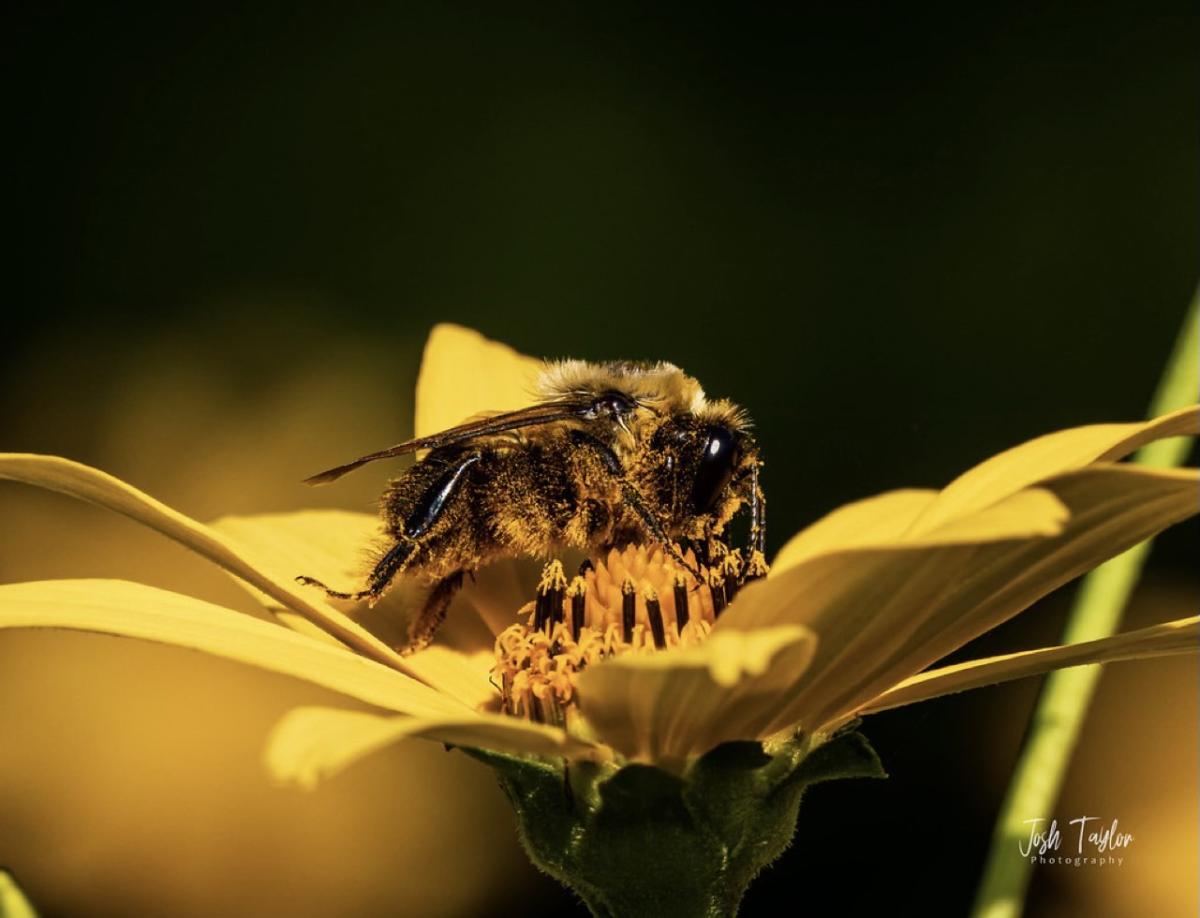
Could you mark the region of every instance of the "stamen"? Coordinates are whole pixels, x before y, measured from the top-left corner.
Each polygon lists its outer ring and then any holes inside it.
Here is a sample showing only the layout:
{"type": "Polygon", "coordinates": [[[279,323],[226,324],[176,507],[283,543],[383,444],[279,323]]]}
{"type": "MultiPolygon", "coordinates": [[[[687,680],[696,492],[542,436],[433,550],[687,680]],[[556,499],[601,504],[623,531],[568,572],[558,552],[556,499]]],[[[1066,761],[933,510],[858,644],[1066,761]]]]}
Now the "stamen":
{"type": "Polygon", "coordinates": [[[724,591],[724,579],[718,570],[710,570],[708,580],[708,584],[711,592],[714,611],[714,618],[719,617],[726,607],[726,599],[724,591]]]}
{"type": "Polygon", "coordinates": [[[541,631],[548,623],[552,624],[563,621],[563,596],[566,585],[566,580],[562,565],[558,560],[553,560],[545,565],[537,589],[537,597],[535,603],[535,612],[534,629],[541,631]]]}
{"type": "Polygon", "coordinates": [[[519,611],[520,619],[497,635],[491,679],[500,691],[502,710],[511,715],[569,728],[577,712],[574,680],[577,673],[604,659],[631,653],[659,653],[703,643],[740,582],[766,564],[752,555],[744,565],[740,554],[722,549],[715,539],[708,548],[721,559],[713,566],[700,564],[693,548],[677,551],[683,560],[657,546],[637,545],[613,549],[580,567],[582,572],[568,583],[561,564],[555,560],[545,565],[534,598],[519,611]]]}
{"type": "Polygon", "coordinates": [[[687,582],[683,574],[676,574],[673,590],[675,607],[676,625],[677,632],[681,632],[689,620],[689,612],[687,582]]]}
{"type": "Polygon", "coordinates": [[[586,599],[587,585],[582,575],[574,578],[568,590],[567,595],[570,600],[572,612],[571,621],[571,629],[572,639],[578,643],[586,618],[586,599]]]}
{"type": "Polygon", "coordinates": [[[633,631],[636,615],[636,587],[632,579],[627,576],[621,585],[622,599],[622,630],[625,642],[631,642],[633,638],[633,631]]]}
{"type": "Polygon", "coordinates": [[[548,618],[549,609],[548,594],[539,591],[535,601],[535,614],[533,626],[534,630],[541,631],[544,627],[548,618]]]}
{"type": "Polygon", "coordinates": [[[657,593],[652,586],[646,586],[643,591],[643,596],[646,607],[656,649],[664,649],[666,645],[665,628],[657,593]]]}

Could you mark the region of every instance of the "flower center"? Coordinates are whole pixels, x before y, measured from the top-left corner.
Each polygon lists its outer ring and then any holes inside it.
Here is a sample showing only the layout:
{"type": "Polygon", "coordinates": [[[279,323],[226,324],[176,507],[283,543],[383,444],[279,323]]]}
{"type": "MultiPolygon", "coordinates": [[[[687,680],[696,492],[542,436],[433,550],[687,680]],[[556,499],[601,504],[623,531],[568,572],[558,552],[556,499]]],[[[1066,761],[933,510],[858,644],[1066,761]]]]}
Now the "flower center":
{"type": "Polygon", "coordinates": [[[652,653],[702,643],[743,582],[763,576],[768,568],[761,554],[755,551],[746,564],[739,550],[728,551],[715,542],[716,550],[708,565],[700,565],[691,549],[681,555],[682,563],[656,546],[631,545],[622,550],[612,549],[605,557],[586,560],[577,575],[568,582],[562,564],[554,559],[544,567],[535,599],[518,610],[521,620],[502,631],[495,641],[496,663],[492,670],[493,682],[501,692],[503,712],[537,721],[565,725],[575,714],[574,676],[591,663],[628,653],[652,653]]]}

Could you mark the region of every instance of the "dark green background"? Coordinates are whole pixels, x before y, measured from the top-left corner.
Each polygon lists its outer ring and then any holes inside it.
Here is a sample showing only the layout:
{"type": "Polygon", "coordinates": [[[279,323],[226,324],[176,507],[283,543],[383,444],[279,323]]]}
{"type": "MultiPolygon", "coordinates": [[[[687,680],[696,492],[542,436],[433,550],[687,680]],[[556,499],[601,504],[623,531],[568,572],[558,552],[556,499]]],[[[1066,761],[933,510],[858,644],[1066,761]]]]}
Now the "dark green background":
{"type": "MultiPolygon", "coordinates": [[[[1141,417],[1197,279],[1196,15],[1192,4],[796,5],[781,13],[743,9],[404,4],[385,11],[261,4],[235,13],[209,6],[117,11],[39,5],[10,15],[6,28],[7,310],[0,342],[0,448],[63,450],[84,459],[98,432],[29,422],[29,407],[52,417],[64,397],[102,398],[109,362],[147,346],[185,347],[253,387],[268,384],[336,327],[395,342],[397,403],[407,399],[422,336],[435,320],[457,320],[542,356],[670,358],[753,413],[767,458],[773,544],[836,504],[894,486],[935,486],[991,452],[1059,426],[1141,417]],[[26,358],[51,342],[71,369],[59,392],[30,392],[20,384],[26,358]]],[[[936,908],[960,913],[971,897],[995,802],[944,762],[969,759],[970,706],[958,701],[874,719],[868,731],[898,778],[860,791],[820,788],[793,852],[751,895],[748,915],[813,883],[842,890],[850,911],[904,903],[907,893],[937,883],[936,908]],[[906,835],[882,867],[852,858],[881,826],[906,835]],[[947,845],[918,815],[934,810],[956,820],[956,843],[947,845]]],[[[1185,572],[1191,527],[1169,537],[1154,562],[1162,575],[1185,572]]],[[[1056,637],[1062,602],[1036,625],[1013,625],[992,645],[1056,637]]],[[[546,911],[569,903],[546,881],[546,911]]],[[[381,443],[400,431],[381,417],[381,443]]]]}

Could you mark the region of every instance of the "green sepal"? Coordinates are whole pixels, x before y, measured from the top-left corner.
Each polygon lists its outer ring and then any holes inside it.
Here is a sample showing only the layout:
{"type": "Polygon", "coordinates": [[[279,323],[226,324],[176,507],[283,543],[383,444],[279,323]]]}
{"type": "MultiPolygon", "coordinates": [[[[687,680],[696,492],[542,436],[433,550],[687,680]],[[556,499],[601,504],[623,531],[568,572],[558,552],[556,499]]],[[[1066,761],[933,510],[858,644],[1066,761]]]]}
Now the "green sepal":
{"type": "Polygon", "coordinates": [[[724,743],[693,762],[682,776],[645,764],[564,763],[517,757],[481,750],[465,750],[494,769],[515,810],[521,841],[535,865],[576,892],[596,916],[654,915],[658,918],[734,915],[749,882],[791,844],[803,791],[813,784],[838,778],[887,777],[876,755],[863,735],[846,729],[830,738],[802,736],[766,745],[748,741],[724,743]]]}

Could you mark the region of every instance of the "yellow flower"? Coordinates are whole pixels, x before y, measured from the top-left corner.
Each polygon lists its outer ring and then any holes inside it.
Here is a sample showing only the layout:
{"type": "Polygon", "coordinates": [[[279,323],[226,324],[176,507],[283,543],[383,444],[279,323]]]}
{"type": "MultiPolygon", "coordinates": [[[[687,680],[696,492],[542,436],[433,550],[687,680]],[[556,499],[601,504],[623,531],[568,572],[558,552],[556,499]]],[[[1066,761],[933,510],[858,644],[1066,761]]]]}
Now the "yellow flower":
{"type": "MultiPolygon", "coordinates": [[[[123,513],[190,547],[227,570],[262,600],[269,622],[170,591],[114,580],[65,580],[0,585],[0,627],[67,628],[126,636],[189,647],[308,680],[382,712],[308,707],[290,712],[272,734],[266,757],[275,776],[309,784],[388,743],[410,736],[521,755],[603,762],[641,761],[678,773],[709,750],[729,740],[809,737],[809,749],[857,716],[1065,666],[1197,651],[1200,618],[1188,618],[1080,645],[1039,649],[928,670],[931,664],[1014,615],[1067,581],[1200,509],[1197,471],[1138,468],[1115,461],[1153,439],[1198,433],[1200,405],[1143,423],[1092,425],[1042,436],[983,462],[940,490],[901,490],[844,506],[800,532],[775,556],[768,576],[742,587],[724,609],[720,580],[697,584],[700,598],[686,620],[671,590],[684,573],[645,546],[597,559],[585,586],[568,583],[552,568],[541,592],[587,612],[573,630],[568,615],[549,635],[528,625],[537,586],[520,563],[502,563],[483,570],[451,609],[449,625],[433,646],[403,657],[380,636],[392,625],[386,600],[377,610],[338,608],[293,581],[298,572],[341,583],[359,578],[358,553],[379,531],[371,515],[331,511],[226,518],[202,525],[105,473],[59,457],[0,454],[0,476],[62,492],[123,513]],[[637,633],[615,624],[626,608],[635,616],[637,633]]],[[[521,407],[541,364],[465,329],[443,324],[429,338],[417,388],[416,436],[436,432],[479,412],[521,407]]]]}

